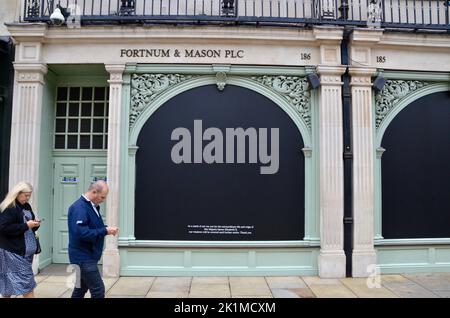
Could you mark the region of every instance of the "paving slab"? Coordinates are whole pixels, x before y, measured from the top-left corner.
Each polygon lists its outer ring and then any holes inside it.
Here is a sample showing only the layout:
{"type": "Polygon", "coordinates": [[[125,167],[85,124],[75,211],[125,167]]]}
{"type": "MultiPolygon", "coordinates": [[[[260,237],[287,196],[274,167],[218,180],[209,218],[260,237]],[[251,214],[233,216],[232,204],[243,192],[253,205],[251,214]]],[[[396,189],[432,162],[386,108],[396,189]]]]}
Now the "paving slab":
{"type": "Polygon", "coordinates": [[[345,278],[340,281],[358,297],[361,298],[398,298],[398,296],[380,284],[379,288],[376,287],[370,288],[367,283],[367,278],[345,278]]]}
{"type": "Polygon", "coordinates": [[[120,277],[110,289],[107,294],[109,296],[122,296],[126,295],[133,296],[140,296],[144,297],[149,291],[152,286],[153,282],[155,281],[155,277],[120,277]]]}
{"type": "Polygon", "coordinates": [[[381,284],[388,289],[398,296],[402,298],[435,298],[439,297],[439,296],[411,280],[407,279],[407,278],[400,275],[381,275],[381,284]]]}
{"type": "Polygon", "coordinates": [[[418,274],[404,274],[403,276],[408,279],[417,283],[423,287],[432,291],[450,291],[450,276],[437,273],[433,274],[427,273],[422,273],[418,274]]]}
{"type": "Polygon", "coordinates": [[[273,299],[273,296],[272,295],[268,296],[256,295],[233,295],[232,298],[247,298],[251,299],[254,298],[269,299],[273,299]]]}
{"type": "Polygon", "coordinates": [[[319,278],[321,277],[315,276],[306,276],[302,277],[302,278],[304,282],[305,282],[307,286],[316,285],[342,285],[342,284],[339,279],[319,278]]]}
{"type": "Polygon", "coordinates": [[[67,275],[61,276],[63,275],[54,275],[48,276],[48,278],[44,281],[47,283],[59,283],[63,284],[70,283],[71,281],[71,276],[66,274],[67,275]]]}
{"type": "Polygon", "coordinates": [[[145,298],[145,296],[141,295],[108,295],[108,294],[104,297],[107,298],[145,298]]]}
{"type": "Polygon", "coordinates": [[[156,292],[150,291],[146,296],[146,298],[187,298],[188,296],[188,292],[174,292],[166,291],[156,292]]]}
{"type": "Polygon", "coordinates": [[[309,288],[314,294],[317,298],[353,298],[358,297],[338,279],[326,279],[320,278],[316,276],[306,276],[308,277],[303,277],[303,279],[309,288]]]}
{"type": "Polygon", "coordinates": [[[274,288],[270,290],[272,291],[273,298],[301,298],[295,291],[288,289],[280,289],[274,288]]]}
{"type": "Polygon", "coordinates": [[[45,280],[50,276],[47,275],[36,275],[35,278],[36,283],[39,284],[39,283],[44,281],[45,280]]]}
{"type": "Polygon", "coordinates": [[[264,277],[229,277],[231,292],[232,297],[239,296],[245,296],[250,297],[257,296],[268,297],[272,297],[270,289],[264,277]]]}
{"type": "Polygon", "coordinates": [[[44,282],[38,284],[34,291],[36,299],[37,298],[58,298],[62,296],[63,294],[69,290],[68,286],[64,283],[48,283],[44,281],[44,282]]]}
{"type": "Polygon", "coordinates": [[[229,278],[227,277],[208,277],[204,276],[206,277],[193,277],[192,279],[192,283],[193,285],[198,283],[201,284],[229,284],[229,278]]]}
{"type": "Polygon", "coordinates": [[[443,298],[450,298],[450,291],[446,290],[446,291],[435,290],[437,291],[432,291],[440,297],[443,298]]]}
{"type": "Polygon", "coordinates": [[[192,277],[157,277],[154,282],[150,291],[153,292],[175,292],[188,293],[192,282],[192,277]]]}
{"type": "Polygon", "coordinates": [[[303,288],[307,288],[306,284],[305,283],[300,277],[296,276],[281,276],[279,277],[266,277],[267,285],[268,283],[269,288],[274,289],[282,289],[303,288]]]}
{"type": "Polygon", "coordinates": [[[231,296],[230,288],[228,284],[202,284],[198,283],[196,284],[192,284],[189,294],[189,298],[230,298],[231,296]]]}

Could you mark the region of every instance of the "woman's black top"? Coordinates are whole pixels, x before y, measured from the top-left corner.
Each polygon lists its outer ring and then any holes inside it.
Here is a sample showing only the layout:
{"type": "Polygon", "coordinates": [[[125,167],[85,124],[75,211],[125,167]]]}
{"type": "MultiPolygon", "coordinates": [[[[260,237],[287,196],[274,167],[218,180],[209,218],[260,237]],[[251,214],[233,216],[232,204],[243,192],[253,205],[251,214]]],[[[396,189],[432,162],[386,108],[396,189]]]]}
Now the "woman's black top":
{"type": "MultiPolygon", "coordinates": [[[[25,243],[25,238],[24,234],[28,229],[28,225],[24,221],[24,215],[23,210],[27,210],[31,212],[33,221],[35,220],[35,216],[30,205],[27,202],[23,205],[16,201],[16,206],[5,209],[4,211],[0,213],[0,248],[16,254],[24,256],[26,248],[25,243]]],[[[32,229],[34,232],[39,228],[36,227],[32,229]]]]}

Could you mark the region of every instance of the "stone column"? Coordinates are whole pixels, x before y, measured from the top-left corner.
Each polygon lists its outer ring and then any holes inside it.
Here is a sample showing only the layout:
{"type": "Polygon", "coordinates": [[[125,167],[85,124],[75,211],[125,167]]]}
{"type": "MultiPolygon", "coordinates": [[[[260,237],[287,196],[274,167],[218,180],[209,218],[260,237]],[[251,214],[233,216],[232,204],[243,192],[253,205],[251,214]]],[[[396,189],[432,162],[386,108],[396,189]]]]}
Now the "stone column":
{"type": "Polygon", "coordinates": [[[42,109],[43,97],[44,77],[47,72],[47,65],[38,63],[34,64],[14,63],[15,73],[14,93],[12,115],[10,157],[9,188],[13,187],[19,181],[28,181],[34,186],[33,204],[34,208],[38,211],[38,203],[39,165],[42,109]]]}
{"type": "MultiPolygon", "coordinates": [[[[9,185],[10,190],[18,181],[26,181],[32,184],[34,191],[32,198],[33,207],[35,211],[39,211],[38,193],[39,189],[39,165],[41,133],[41,124],[43,100],[44,77],[48,70],[46,64],[36,63],[14,63],[15,72],[15,76],[11,130],[9,185]]],[[[39,255],[36,255],[33,264],[33,270],[34,274],[38,274],[39,255]]]]}
{"type": "MultiPolygon", "coordinates": [[[[112,226],[119,226],[120,190],[120,154],[121,124],[122,102],[122,75],[126,65],[120,64],[118,65],[105,65],[106,70],[110,73],[110,78],[108,82],[110,85],[109,106],[108,127],[107,175],[109,188],[109,193],[106,204],[106,215],[107,225],[112,226]]],[[[120,273],[120,257],[118,247],[118,236],[107,236],[105,250],[103,254],[103,275],[106,277],[118,277],[120,273]]]]}
{"type": "Polygon", "coordinates": [[[353,216],[354,220],[353,233],[352,277],[367,277],[370,273],[366,272],[369,264],[376,264],[376,255],[374,247],[374,155],[375,157],[373,142],[374,135],[372,97],[372,85],[371,78],[376,72],[376,68],[359,68],[353,67],[349,69],[351,77],[352,103],[352,134],[353,156],[353,216]]]}
{"type": "Polygon", "coordinates": [[[343,249],[343,220],[344,198],[343,161],[343,134],[342,101],[341,93],[342,89],[341,75],[345,72],[345,67],[337,66],[318,66],[317,70],[320,75],[321,81],[319,100],[319,130],[320,160],[320,227],[321,247],[319,257],[319,276],[325,278],[334,278],[345,277],[346,271],[346,258],[343,249]]]}

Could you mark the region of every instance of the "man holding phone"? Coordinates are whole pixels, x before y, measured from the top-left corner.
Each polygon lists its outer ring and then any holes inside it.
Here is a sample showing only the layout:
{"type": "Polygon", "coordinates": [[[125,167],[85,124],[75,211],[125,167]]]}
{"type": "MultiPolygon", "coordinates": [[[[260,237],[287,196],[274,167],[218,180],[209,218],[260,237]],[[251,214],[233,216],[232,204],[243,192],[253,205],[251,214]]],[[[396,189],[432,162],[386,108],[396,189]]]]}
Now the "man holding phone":
{"type": "Polygon", "coordinates": [[[69,240],[69,257],[71,264],[78,265],[80,276],[78,280],[81,286],[76,286],[72,294],[72,298],[83,298],[88,290],[90,291],[92,298],[105,298],[105,287],[97,265],[101,257],[104,244],[104,237],[107,235],[117,235],[119,229],[114,226],[105,226],[100,213],[100,204],[105,201],[109,190],[106,182],[102,180],[94,182],[90,185],[87,192],[83,195],[69,207],[68,218],[69,240]]]}

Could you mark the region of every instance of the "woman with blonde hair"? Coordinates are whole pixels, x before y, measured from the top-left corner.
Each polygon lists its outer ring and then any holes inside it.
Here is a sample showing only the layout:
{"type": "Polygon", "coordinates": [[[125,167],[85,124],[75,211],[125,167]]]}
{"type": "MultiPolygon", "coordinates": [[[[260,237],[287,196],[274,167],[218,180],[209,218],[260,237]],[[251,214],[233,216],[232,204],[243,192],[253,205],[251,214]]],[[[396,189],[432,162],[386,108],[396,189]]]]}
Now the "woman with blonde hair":
{"type": "Polygon", "coordinates": [[[33,255],[37,252],[38,247],[34,232],[40,227],[40,221],[36,219],[29,202],[33,189],[29,183],[25,182],[19,182],[7,195],[5,199],[0,203],[0,294],[4,297],[9,297],[12,295],[22,295],[27,298],[35,297],[33,292],[36,285],[32,268],[33,255]]]}

